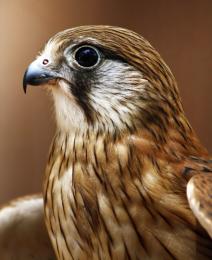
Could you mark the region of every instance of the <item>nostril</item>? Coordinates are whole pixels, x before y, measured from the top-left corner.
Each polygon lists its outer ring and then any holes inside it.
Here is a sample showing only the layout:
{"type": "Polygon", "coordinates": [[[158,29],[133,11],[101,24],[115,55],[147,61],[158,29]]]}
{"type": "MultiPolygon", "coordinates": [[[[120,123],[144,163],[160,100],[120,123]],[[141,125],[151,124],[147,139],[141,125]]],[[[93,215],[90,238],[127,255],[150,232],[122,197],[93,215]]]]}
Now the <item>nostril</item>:
{"type": "Polygon", "coordinates": [[[48,59],[44,59],[43,61],[43,65],[47,65],[49,62],[49,60],[48,59]]]}

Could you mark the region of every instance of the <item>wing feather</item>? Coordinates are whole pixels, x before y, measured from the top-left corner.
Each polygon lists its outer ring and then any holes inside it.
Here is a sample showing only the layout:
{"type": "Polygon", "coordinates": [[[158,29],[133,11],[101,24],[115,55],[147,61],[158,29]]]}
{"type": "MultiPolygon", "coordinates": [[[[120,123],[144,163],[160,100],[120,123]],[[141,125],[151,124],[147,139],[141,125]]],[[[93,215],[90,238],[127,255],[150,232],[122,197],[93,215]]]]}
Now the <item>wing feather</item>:
{"type": "Polygon", "coordinates": [[[202,173],[200,174],[194,175],[189,181],[187,187],[187,195],[189,203],[190,206],[194,214],[202,226],[203,226],[210,236],[212,239],[212,173],[202,173]]]}
{"type": "Polygon", "coordinates": [[[27,259],[42,260],[46,259],[51,260],[56,259],[55,257],[49,240],[44,222],[43,209],[43,201],[42,197],[38,195],[24,197],[13,201],[12,201],[0,209],[0,259],[12,259],[23,260],[27,259]]]}

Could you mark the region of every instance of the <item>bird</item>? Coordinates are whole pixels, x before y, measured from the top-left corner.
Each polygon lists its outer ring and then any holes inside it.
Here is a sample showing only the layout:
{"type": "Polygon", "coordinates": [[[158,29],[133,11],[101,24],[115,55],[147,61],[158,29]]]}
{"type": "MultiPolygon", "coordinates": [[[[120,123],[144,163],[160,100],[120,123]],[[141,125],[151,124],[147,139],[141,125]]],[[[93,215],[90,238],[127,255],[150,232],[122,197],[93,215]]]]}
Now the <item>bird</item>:
{"type": "Polygon", "coordinates": [[[45,224],[57,259],[208,259],[212,259],[212,160],[207,150],[201,143],[185,115],[176,81],[170,69],[155,48],[144,38],[137,33],[130,30],[118,27],[101,25],[93,25],[67,29],[54,35],[46,44],[40,54],[29,66],[24,75],[23,86],[25,93],[28,85],[41,86],[52,95],[57,126],[50,150],[44,178],[43,192],[45,224]]]}

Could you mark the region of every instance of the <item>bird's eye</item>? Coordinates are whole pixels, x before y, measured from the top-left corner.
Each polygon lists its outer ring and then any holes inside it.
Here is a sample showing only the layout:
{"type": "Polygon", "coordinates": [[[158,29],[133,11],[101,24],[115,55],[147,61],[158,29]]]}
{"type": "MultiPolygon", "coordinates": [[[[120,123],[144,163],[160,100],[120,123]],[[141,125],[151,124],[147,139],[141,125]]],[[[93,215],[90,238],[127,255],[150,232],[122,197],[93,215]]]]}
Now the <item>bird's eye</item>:
{"type": "Polygon", "coordinates": [[[88,46],[82,46],[78,48],[75,53],[75,57],[74,57],[77,63],[82,67],[87,68],[91,68],[95,66],[99,63],[100,57],[99,53],[94,47],[88,46]]]}

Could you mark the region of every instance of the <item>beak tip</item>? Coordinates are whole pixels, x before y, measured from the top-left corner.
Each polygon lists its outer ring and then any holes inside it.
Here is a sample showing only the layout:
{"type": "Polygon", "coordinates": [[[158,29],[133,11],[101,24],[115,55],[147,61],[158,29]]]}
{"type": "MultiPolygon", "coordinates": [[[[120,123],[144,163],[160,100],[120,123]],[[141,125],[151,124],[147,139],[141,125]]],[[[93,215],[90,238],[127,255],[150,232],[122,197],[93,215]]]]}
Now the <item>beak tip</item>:
{"type": "Polygon", "coordinates": [[[27,91],[27,85],[23,85],[23,88],[25,95],[27,91]]]}
{"type": "Polygon", "coordinates": [[[25,94],[26,94],[27,88],[27,75],[28,69],[27,69],[24,74],[23,81],[23,89],[25,94]]]}

